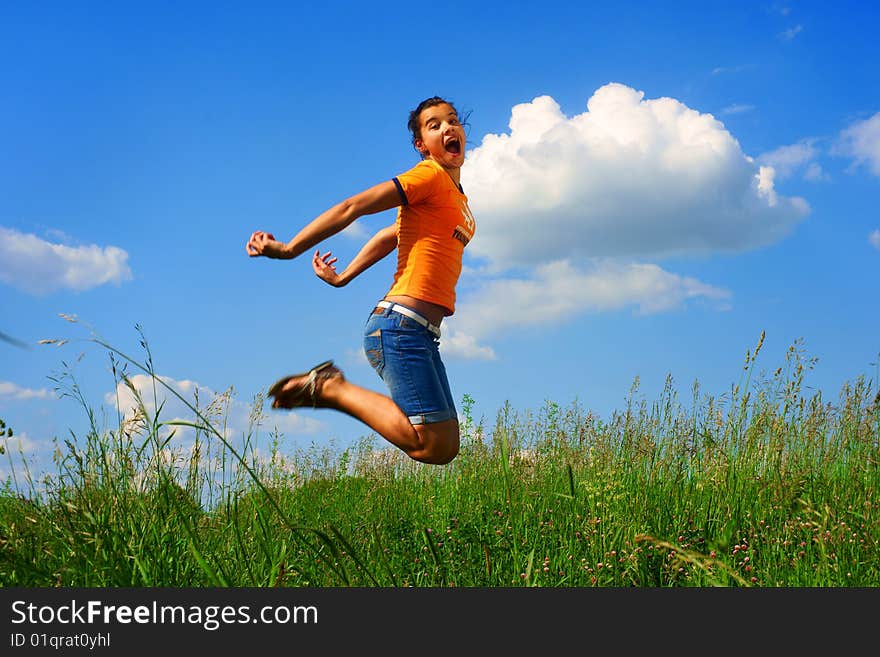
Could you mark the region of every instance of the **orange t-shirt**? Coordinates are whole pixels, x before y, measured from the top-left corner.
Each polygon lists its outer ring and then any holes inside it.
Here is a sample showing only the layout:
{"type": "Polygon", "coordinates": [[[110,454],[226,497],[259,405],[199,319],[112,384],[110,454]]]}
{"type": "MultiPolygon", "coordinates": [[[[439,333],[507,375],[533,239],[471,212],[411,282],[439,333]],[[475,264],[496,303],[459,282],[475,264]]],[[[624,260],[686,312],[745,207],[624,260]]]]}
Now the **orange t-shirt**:
{"type": "Polygon", "coordinates": [[[401,195],[402,203],[397,214],[398,262],[393,284],[387,295],[405,295],[443,306],[451,316],[455,308],[455,289],[462,267],[463,250],[474,234],[475,222],[467,203],[467,197],[442,166],[430,159],[425,159],[408,171],[393,179],[401,195]]]}

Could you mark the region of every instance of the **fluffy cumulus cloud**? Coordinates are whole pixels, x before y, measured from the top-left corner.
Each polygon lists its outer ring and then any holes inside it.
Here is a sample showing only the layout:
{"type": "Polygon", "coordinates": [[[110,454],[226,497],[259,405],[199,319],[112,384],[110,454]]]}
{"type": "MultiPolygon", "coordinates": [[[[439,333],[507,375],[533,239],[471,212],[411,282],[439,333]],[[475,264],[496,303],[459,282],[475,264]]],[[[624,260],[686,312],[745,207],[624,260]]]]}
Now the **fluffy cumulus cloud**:
{"type": "Polygon", "coordinates": [[[775,188],[775,169],[744,154],[735,138],[712,115],[701,113],[672,98],[645,99],[642,92],[613,82],[598,89],[589,100],[585,112],[568,118],[553,98],[545,95],[513,108],[507,134],[489,134],[469,153],[462,175],[478,225],[478,237],[469,247],[470,254],[486,258],[496,269],[514,265],[535,265],[552,259],[618,256],[658,257],[696,253],[735,252],[771,244],[787,236],[810,209],[802,198],[782,196],[775,188]]]}
{"type": "Polygon", "coordinates": [[[878,250],[880,250],[880,229],[877,229],[869,234],[869,242],[872,246],[878,250]]]}
{"type": "Polygon", "coordinates": [[[496,331],[498,326],[531,326],[547,323],[558,324],[573,316],[588,312],[606,312],[633,308],[637,313],[648,314],[680,309],[689,301],[698,300],[723,310],[729,306],[730,291],[703,283],[695,279],[670,273],[653,264],[625,264],[606,259],[582,269],[563,259],[537,267],[529,278],[500,278],[487,283],[464,301],[454,317],[447,320],[444,325],[449,337],[442,342],[444,354],[466,358],[494,359],[496,353],[489,347],[481,346],[478,342],[496,331]]]}
{"type": "Polygon", "coordinates": [[[855,123],[842,132],[835,148],[835,153],[853,158],[857,165],[867,165],[874,175],[880,176],[880,111],[868,119],[855,123]]]}
{"type": "Polygon", "coordinates": [[[127,263],[129,253],[115,246],[101,247],[97,245],[74,246],[46,241],[35,235],[24,233],[0,226],[0,281],[30,294],[40,295],[63,289],[82,291],[109,283],[118,284],[131,279],[131,271],[127,263]]]}
{"type": "MultiPolygon", "coordinates": [[[[224,436],[232,440],[239,440],[243,436],[256,433],[257,427],[251,428],[254,411],[253,405],[239,401],[229,392],[220,394],[191,380],[178,380],[160,375],[157,382],[144,373],[129,377],[130,387],[123,382],[118,383],[116,389],[106,394],[104,400],[107,405],[116,408],[127,421],[137,415],[141,403],[150,418],[155,416],[158,408],[160,422],[182,421],[187,422],[198,422],[195,413],[179,398],[170,392],[169,388],[200,410],[218,431],[225,432],[224,436]]],[[[316,433],[324,427],[322,423],[295,413],[279,413],[268,417],[262,416],[259,421],[261,432],[276,430],[284,435],[316,433]]],[[[185,427],[175,427],[175,435],[185,441],[193,433],[193,429],[185,427]]]]}
{"type": "Polygon", "coordinates": [[[681,256],[739,252],[771,244],[786,237],[810,210],[805,200],[780,194],[775,181],[798,171],[806,177],[823,175],[812,166],[817,155],[811,141],[775,151],[760,160],[745,155],[736,139],[710,114],[701,113],[672,98],[645,99],[642,92],[613,82],[596,90],[583,113],[567,117],[553,98],[544,95],[512,108],[508,133],[487,135],[468,155],[462,174],[472,210],[477,218],[477,237],[467,249],[479,267],[466,269],[462,279],[472,285],[461,292],[456,314],[445,322],[441,348],[447,356],[475,359],[495,359],[494,349],[484,343],[501,324],[508,329],[548,323],[561,324],[583,313],[628,310],[643,314],[666,312],[697,302],[722,311],[730,307],[731,293],[723,287],[676,274],[644,260],[681,256]]]}

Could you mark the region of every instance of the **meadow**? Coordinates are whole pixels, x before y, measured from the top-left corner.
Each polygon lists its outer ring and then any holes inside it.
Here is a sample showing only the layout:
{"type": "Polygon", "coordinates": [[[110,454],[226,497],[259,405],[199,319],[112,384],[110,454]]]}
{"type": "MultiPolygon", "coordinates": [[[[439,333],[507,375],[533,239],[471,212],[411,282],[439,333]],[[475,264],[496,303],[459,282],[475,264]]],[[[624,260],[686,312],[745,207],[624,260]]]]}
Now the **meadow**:
{"type": "MultiPolygon", "coordinates": [[[[258,449],[264,400],[257,396],[248,435],[229,438],[223,430],[230,391],[203,405],[188,399],[192,421],[162,419],[162,409],[150,415],[147,403],[109,428],[98,426],[96,414],[71,375],[57,378],[58,390],[81,403],[91,430],[59,443],[54,474],[34,477],[24,456],[4,449],[12,473],[0,495],[0,587],[679,587],[878,587],[880,572],[880,390],[862,375],[845,384],[831,402],[803,382],[813,363],[796,341],[783,364],[768,375],[756,366],[764,335],[747,354],[738,380],[720,397],[703,393],[696,382],[683,400],[670,378],[657,400],[642,400],[636,379],[625,407],[602,419],[575,403],[565,408],[546,400],[538,410],[518,411],[505,404],[492,422],[472,417],[474,400],[465,394],[461,403],[462,449],[449,466],[421,466],[370,434],[349,448],[289,448],[281,435],[266,436],[269,448],[258,449]]],[[[147,343],[142,363],[96,338],[111,360],[113,376],[125,384],[129,367],[149,374],[158,388],[147,343]]]]}

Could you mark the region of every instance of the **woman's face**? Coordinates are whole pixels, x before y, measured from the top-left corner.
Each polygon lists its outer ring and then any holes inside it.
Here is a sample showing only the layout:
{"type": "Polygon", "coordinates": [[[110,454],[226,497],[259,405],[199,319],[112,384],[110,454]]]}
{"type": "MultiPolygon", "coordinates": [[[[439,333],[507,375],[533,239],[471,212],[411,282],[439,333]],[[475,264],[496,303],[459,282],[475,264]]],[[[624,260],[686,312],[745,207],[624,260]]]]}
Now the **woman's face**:
{"type": "Polygon", "coordinates": [[[415,141],[415,146],[423,155],[436,161],[447,169],[460,168],[464,162],[466,139],[464,130],[455,111],[451,105],[442,103],[422,110],[419,118],[421,131],[421,137],[415,141]]]}

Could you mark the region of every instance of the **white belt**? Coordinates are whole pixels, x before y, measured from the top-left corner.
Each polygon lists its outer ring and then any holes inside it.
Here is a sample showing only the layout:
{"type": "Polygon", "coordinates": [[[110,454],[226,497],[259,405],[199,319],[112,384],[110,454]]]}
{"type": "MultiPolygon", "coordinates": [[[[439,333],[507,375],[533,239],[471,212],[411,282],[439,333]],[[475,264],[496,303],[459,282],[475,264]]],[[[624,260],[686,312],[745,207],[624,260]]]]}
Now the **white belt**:
{"type": "Polygon", "coordinates": [[[439,327],[431,323],[424,317],[410,308],[389,301],[383,300],[377,303],[377,307],[385,308],[406,316],[412,319],[426,328],[438,338],[442,335],[439,327]]]}

